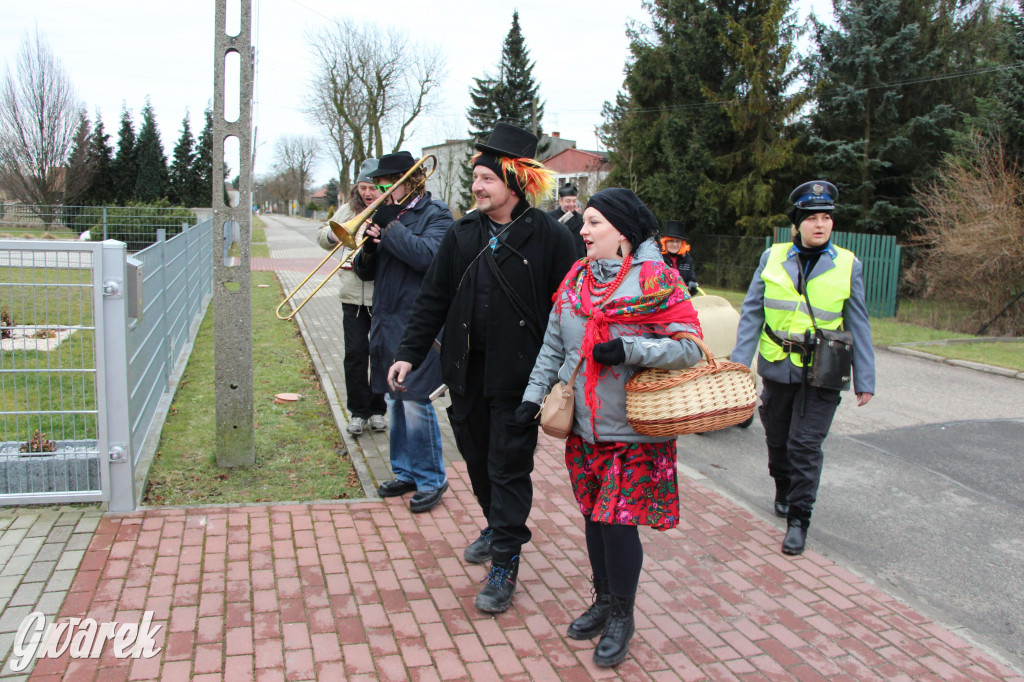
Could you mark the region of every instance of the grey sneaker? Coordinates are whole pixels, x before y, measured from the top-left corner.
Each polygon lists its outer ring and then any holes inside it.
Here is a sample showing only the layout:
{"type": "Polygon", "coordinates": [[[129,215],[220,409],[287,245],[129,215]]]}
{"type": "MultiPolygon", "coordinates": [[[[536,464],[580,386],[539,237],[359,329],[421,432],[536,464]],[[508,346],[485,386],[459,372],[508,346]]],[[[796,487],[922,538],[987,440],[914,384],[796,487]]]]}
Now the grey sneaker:
{"type": "Polygon", "coordinates": [[[384,415],[370,415],[368,422],[371,430],[378,433],[387,431],[387,422],[384,415]]]}
{"type": "Polygon", "coordinates": [[[350,421],[347,427],[348,432],[353,435],[358,435],[362,434],[366,423],[366,419],[359,417],[353,417],[350,421]]]}
{"type": "Polygon", "coordinates": [[[493,536],[493,531],[490,527],[486,527],[481,532],[479,537],[464,550],[464,558],[466,562],[477,564],[483,563],[491,558],[492,554],[491,544],[493,536]]]}

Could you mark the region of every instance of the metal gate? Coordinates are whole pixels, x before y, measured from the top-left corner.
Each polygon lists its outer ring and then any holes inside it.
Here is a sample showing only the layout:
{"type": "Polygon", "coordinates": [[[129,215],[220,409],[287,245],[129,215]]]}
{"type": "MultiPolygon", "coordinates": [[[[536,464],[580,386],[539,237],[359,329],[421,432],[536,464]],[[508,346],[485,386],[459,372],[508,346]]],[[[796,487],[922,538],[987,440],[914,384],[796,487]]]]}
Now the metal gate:
{"type": "Polygon", "coordinates": [[[105,422],[110,410],[127,410],[127,405],[117,405],[116,396],[125,392],[112,389],[102,378],[110,379],[120,374],[105,372],[105,364],[123,362],[125,349],[105,335],[105,319],[118,319],[116,308],[124,306],[125,248],[121,242],[63,244],[38,240],[4,240],[0,252],[0,411],[3,423],[0,435],[0,502],[19,504],[99,501],[107,499],[103,490],[110,490],[111,461],[126,457],[126,434],[112,433],[105,422]]]}

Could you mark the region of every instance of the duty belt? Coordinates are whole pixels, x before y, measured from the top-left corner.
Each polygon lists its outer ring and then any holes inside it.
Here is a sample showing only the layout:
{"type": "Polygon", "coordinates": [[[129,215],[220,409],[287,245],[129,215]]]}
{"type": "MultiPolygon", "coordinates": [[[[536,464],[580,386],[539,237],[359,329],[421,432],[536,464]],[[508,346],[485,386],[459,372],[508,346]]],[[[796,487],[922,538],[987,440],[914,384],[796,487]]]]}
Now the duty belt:
{"type": "Polygon", "coordinates": [[[785,340],[780,337],[765,323],[764,330],[768,338],[778,345],[787,353],[798,353],[804,356],[809,354],[810,350],[805,343],[789,340],[785,340]]]}

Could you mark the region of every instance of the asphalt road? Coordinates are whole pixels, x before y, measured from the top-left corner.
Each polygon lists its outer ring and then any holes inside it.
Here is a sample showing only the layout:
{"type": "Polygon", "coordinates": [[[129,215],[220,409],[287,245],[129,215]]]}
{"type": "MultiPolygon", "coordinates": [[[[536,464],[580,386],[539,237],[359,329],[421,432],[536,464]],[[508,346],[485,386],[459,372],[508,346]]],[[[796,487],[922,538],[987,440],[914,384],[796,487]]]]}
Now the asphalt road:
{"type": "MultiPolygon", "coordinates": [[[[878,395],[867,405],[858,409],[851,394],[846,393],[825,446],[824,472],[808,538],[808,548],[836,560],[891,594],[901,598],[963,636],[988,648],[1021,671],[1024,665],[1024,382],[877,350],[878,395]]],[[[779,527],[780,544],[786,522],[770,513],[775,488],[768,474],[763,429],[757,418],[749,429],[732,428],[709,434],[679,438],[679,461],[711,486],[779,527]]]]}

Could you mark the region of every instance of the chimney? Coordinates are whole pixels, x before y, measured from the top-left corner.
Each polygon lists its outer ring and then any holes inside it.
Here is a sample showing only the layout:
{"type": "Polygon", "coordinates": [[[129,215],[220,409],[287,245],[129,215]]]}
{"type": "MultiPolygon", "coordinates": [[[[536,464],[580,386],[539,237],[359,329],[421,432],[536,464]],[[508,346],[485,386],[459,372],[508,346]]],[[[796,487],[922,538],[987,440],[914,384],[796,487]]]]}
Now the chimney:
{"type": "Polygon", "coordinates": [[[556,139],[560,138],[560,132],[555,131],[557,132],[551,132],[551,137],[556,139]]]}

